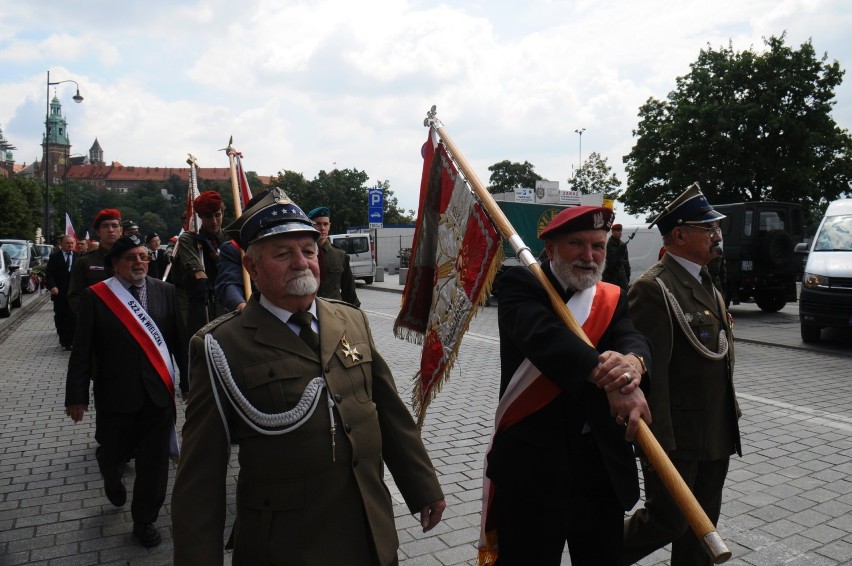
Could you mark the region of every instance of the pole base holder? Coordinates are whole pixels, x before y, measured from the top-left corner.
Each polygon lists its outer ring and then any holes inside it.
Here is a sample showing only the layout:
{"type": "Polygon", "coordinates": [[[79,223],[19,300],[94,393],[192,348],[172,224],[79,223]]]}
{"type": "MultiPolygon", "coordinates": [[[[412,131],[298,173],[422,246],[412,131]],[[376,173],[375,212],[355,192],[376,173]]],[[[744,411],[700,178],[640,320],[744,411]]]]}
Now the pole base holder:
{"type": "Polygon", "coordinates": [[[732,555],[731,551],[727,548],[720,535],[715,531],[711,531],[705,535],[702,539],[706,549],[710,555],[714,564],[721,564],[730,559],[732,555]]]}

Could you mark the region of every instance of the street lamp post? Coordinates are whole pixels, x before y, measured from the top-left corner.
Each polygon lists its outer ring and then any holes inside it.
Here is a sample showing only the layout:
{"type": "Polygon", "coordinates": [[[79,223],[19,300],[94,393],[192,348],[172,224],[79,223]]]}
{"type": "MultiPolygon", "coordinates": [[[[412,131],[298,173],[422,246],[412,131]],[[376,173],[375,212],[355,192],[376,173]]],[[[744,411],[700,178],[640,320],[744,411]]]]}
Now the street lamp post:
{"type": "Polygon", "coordinates": [[[581,128],[579,129],[575,129],[575,133],[579,133],[579,142],[578,163],[578,167],[577,172],[579,172],[581,168],[582,162],[582,135],[586,128],[581,128]]]}
{"type": "Polygon", "coordinates": [[[50,235],[49,177],[49,157],[50,135],[50,106],[49,87],[64,83],[73,82],[77,87],[76,94],[72,97],[75,102],[80,103],[84,100],[79,91],[79,84],[73,80],[65,80],[53,82],[50,81],[50,73],[48,69],[47,73],[46,94],[46,122],[45,153],[43,162],[45,183],[44,194],[44,211],[43,226],[44,234],[43,236],[48,244],[54,243],[48,240],[50,235]]]}

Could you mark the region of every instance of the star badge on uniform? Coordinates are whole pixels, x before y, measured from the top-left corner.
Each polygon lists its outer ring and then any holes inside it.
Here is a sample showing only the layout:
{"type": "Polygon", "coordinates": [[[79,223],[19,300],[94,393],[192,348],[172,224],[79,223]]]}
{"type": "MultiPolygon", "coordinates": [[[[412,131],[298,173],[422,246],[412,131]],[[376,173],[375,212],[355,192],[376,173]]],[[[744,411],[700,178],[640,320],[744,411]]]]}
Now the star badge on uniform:
{"type": "Polygon", "coordinates": [[[353,362],[359,361],[364,357],[357,351],[357,347],[351,347],[344,335],[344,337],[341,340],[342,348],[342,352],[344,357],[350,357],[353,362]]]}

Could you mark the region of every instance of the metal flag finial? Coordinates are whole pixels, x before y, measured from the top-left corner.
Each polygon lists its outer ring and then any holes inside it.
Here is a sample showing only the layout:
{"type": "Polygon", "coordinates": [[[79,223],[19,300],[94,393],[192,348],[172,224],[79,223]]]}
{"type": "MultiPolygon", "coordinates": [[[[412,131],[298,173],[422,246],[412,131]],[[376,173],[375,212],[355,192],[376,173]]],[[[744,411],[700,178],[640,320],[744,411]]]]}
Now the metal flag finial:
{"type": "Polygon", "coordinates": [[[427,112],[427,116],[424,120],[424,127],[430,127],[440,125],[440,121],[436,117],[437,112],[436,109],[436,105],[432,105],[431,109],[427,112]]]}

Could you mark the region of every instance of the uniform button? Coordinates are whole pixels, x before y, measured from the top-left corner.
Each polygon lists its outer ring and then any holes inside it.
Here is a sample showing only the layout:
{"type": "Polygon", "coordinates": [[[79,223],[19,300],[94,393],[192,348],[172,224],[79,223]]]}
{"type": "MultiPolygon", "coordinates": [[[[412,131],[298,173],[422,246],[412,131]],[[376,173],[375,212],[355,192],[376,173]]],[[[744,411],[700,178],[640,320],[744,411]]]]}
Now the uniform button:
{"type": "Polygon", "coordinates": [[[352,463],[353,468],[357,467],[359,461],[357,457],[354,457],[352,463]]]}
{"type": "Polygon", "coordinates": [[[326,365],[324,369],[325,374],[330,372],[330,366],[328,365],[326,365]]]}
{"type": "Polygon", "coordinates": [[[274,377],[275,375],[275,373],[273,369],[271,367],[268,372],[268,377],[274,377]]]}
{"type": "Polygon", "coordinates": [[[334,397],[335,401],[339,403],[340,402],[342,401],[342,395],[338,394],[335,394],[334,397]]]}
{"type": "Polygon", "coordinates": [[[351,432],[352,428],[350,424],[349,423],[345,423],[344,428],[347,433],[351,432]]]}

